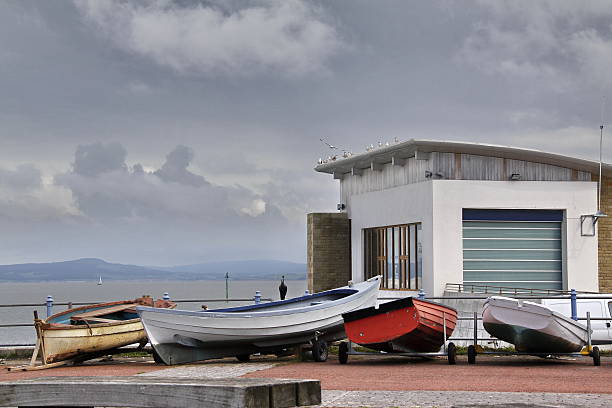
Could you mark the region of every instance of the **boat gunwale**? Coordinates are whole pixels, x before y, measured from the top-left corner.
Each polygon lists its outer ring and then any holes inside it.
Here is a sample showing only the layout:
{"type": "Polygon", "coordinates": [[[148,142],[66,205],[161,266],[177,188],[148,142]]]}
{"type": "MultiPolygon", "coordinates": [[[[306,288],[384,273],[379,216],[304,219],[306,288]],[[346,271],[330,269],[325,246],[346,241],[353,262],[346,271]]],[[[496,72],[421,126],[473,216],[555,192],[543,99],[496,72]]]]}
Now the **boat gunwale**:
{"type": "Polygon", "coordinates": [[[351,287],[343,287],[286,300],[256,305],[241,306],[237,308],[233,308],[230,310],[245,310],[236,312],[227,312],[231,309],[217,309],[222,311],[211,310],[201,311],[194,311],[171,309],[164,309],[146,306],[137,306],[136,310],[141,318],[143,313],[164,314],[169,314],[210,318],[254,318],[271,317],[287,315],[292,315],[300,313],[307,313],[327,309],[353,301],[367,295],[372,291],[377,290],[380,284],[380,277],[378,276],[367,280],[354,285],[351,287]],[[339,299],[314,305],[306,305],[296,308],[257,311],[252,309],[265,309],[272,306],[295,303],[309,299],[314,299],[338,292],[349,290],[353,292],[344,297],[339,299]],[[363,289],[354,289],[358,285],[363,286],[363,289]]]}
{"type": "Polygon", "coordinates": [[[49,323],[43,322],[41,325],[41,329],[46,330],[70,330],[83,329],[96,328],[107,327],[137,323],[141,322],[141,319],[139,317],[126,320],[118,320],[115,322],[95,323],[89,324],[78,324],[80,325],[73,324],[53,323],[49,323]]]}
{"type": "MultiPolygon", "coordinates": [[[[513,307],[510,305],[502,305],[490,302],[489,299],[494,298],[492,295],[483,303],[483,314],[486,308],[498,308],[516,311],[521,313],[534,314],[545,318],[552,319],[557,318],[586,331],[588,327],[582,323],[551,309],[545,305],[527,301],[522,303],[526,303],[537,306],[536,310],[531,310],[527,311],[518,307],[519,306],[513,307]],[[544,313],[537,309],[545,309],[544,313]],[[551,312],[546,314],[545,311],[551,312]]],[[[511,298],[495,296],[494,302],[495,300],[501,299],[509,303],[507,299],[512,300],[514,304],[519,305],[519,300],[511,298]]]]}
{"type": "Polygon", "coordinates": [[[89,309],[93,307],[105,307],[118,305],[123,304],[133,304],[138,305],[132,300],[122,300],[118,301],[108,302],[81,306],[73,308],[70,308],[54,314],[42,320],[44,322],[48,324],[59,324],[55,323],[49,322],[49,320],[71,313],[77,311],[85,310],[89,309]]]}
{"type": "MultiPolygon", "coordinates": [[[[345,322],[353,322],[364,318],[376,316],[380,314],[411,307],[415,307],[420,315],[422,312],[414,301],[421,302],[425,305],[437,306],[439,308],[433,307],[434,310],[443,311],[440,309],[447,309],[454,313],[457,317],[457,311],[456,309],[437,302],[410,297],[404,297],[388,302],[380,304],[378,308],[372,307],[344,313],[342,316],[345,322]]],[[[430,311],[426,313],[432,314],[430,311]]]]}

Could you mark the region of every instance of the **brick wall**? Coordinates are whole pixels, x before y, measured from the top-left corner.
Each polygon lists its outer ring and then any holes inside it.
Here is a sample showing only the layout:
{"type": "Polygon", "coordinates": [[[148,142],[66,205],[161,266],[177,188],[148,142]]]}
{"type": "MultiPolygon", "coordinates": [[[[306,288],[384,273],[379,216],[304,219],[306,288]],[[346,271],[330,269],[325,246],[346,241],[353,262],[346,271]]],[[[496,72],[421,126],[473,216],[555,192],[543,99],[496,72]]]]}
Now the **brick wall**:
{"type": "Polygon", "coordinates": [[[308,278],[308,287],[311,292],[318,292],[346,285],[351,278],[350,221],[345,213],[309,213],[307,217],[307,256],[308,278]]]}
{"type": "MultiPolygon", "coordinates": [[[[602,218],[598,221],[598,250],[599,272],[599,291],[603,293],[612,293],[612,178],[608,177],[603,177],[601,201],[602,211],[610,216],[602,218]]],[[[596,182],[598,178],[596,175],[593,178],[596,182]]]]}

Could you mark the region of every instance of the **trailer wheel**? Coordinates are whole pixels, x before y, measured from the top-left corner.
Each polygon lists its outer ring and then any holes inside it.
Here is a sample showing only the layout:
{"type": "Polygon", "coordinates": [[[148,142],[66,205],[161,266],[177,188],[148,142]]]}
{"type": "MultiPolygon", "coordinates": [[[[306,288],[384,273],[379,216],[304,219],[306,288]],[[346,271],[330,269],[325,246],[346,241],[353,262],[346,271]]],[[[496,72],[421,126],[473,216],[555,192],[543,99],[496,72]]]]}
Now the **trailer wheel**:
{"type": "Polygon", "coordinates": [[[341,342],[339,345],[339,363],[342,364],[347,364],[348,360],[348,344],[345,342],[341,342]]]}
{"type": "Polygon", "coordinates": [[[468,364],[475,364],[476,362],[476,350],[474,346],[473,345],[469,345],[471,346],[468,346],[467,355],[468,353],[468,364]]]}
{"type": "Polygon", "coordinates": [[[322,340],[314,340],[312,350],[313,357],[314,361],[319,362],[324,362],[327,360],[328,356],[328,346],[326,341],[322,340]]]}
{"type": "Polygon", "coordinates": [[[592,348],[591,356],[592,354],[593,362],[594,366],[600,366],[600,351],[598,347],[596,346],[592,348]]]}
{"type": "Polygon", "coordinates": [[[250,354],[243,354],[241,355],[237,355],[236,358],[239,362],[245,363],[250,361],[250,354]]]}
{"type": "Polygon", "coordinates": [[[456,363],[456,347],[454,343],[450,342],[447,347],[447,356],[449,365],[455,365],[456,363]]]}

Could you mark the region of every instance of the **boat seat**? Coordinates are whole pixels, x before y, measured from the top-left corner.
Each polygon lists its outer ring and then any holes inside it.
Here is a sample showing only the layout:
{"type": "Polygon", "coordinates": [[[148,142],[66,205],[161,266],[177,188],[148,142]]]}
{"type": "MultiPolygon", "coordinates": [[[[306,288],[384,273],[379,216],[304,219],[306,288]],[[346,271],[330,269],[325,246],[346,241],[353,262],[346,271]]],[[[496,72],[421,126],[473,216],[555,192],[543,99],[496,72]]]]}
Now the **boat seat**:
{"type": "Polygon", "coordinates": [[[74,314],[76,315],[71,316],[71,320],[82,320],[86,318],[96,317],[110,314],[127,310],[136,306],[135,304],[130,303],[128,304],[124,304],[113,306],[111,306],[91,311],[82,313],[74,314]]]}
{"type": "Polygon", "coordinates": [[[84,321],[90,323],[114,323],[122,321],[120,320],[112,319],[108,319],[96,317],[91,317],[81,318],[83,317],[75,318],[74,315],[71,319],[71,320],[76,321],[84,321]]]}

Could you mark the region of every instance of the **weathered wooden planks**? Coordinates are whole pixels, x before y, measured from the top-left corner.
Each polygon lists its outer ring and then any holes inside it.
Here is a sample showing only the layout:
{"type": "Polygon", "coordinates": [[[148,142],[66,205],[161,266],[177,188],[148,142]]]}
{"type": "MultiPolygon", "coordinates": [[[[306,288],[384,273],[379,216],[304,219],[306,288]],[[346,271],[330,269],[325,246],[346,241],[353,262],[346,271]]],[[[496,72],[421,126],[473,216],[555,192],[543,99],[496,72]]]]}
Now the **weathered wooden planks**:
{"type": "Polygon", "coordinates": [[[242,378],[220,379],[197,379],[150,377],[48,377],[42,378],[0,383],[0,407],[40,407],[44,406],[65,407],[169,407],[230,407],[277,408],[321,404],[321,389],[319,380],[298,380],[242,378]]]}

